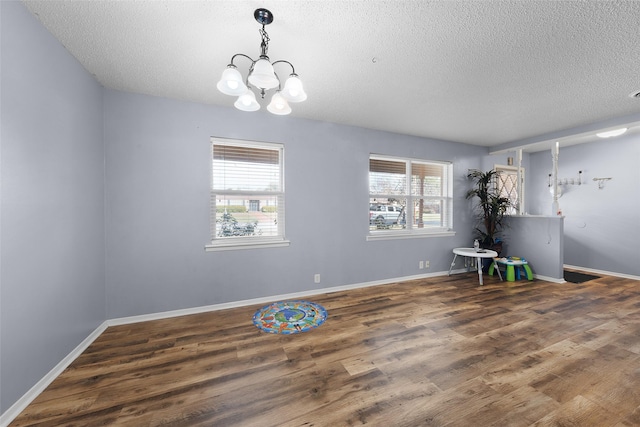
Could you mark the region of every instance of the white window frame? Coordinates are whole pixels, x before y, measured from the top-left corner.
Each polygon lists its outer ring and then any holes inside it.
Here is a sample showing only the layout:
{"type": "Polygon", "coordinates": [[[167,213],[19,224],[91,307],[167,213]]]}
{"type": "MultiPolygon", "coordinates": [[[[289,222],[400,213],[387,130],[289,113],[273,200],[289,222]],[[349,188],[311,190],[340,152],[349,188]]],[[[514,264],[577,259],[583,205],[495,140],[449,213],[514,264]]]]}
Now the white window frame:
{"type": "Polygon", "coordinates": [[[285,199],[284,174],[285,170],[284,159],[284,144],[221,138],[211,136],[209,156],[211,176],[209,181],[210,199],[210,233],[211,243],[205,245],[206,252],[215,251],[248,249],[289,246],[290,242],[285,236],[285,199]],[[214,145],[221,145],[272,150],[279,152],[280,181],[279,186],[281,190],[273,191],[245,191],[218,189],[213,189],[213,157],[214,145]],[[263,236],[259,235],[245,236],[236,236],[219,238],[216,234],[216,200],[218,195],[225,196],[233,196],[241,199],[257,195],[276,196],[278,200],[277,223],[278,236],[263,236]]]}
{"type": "MultiPolygon", "coordinates": [[[[442,199],[448,207],[448,222],[451,226],[447,228],[426,227],[424,228],[417,228],[413,227],[413,210],[405,208],[406,214],[406,228],[402,229],[384,230],[373,230],[369,229],[366,240],[370,241],[379,240],[397,239],[442,237],[455,236],[456,233],[453,228],[453,219],[454,215],[453,202],[453,164],[449,162],[394,156],[375,154],[371,153],[368,160],[383,160],[397,162],[405,162],[406,166],[406,194],[401,196],[389,194],[372,194],[368,184],[367,212],[369,212],[369,207],[371,198],[394,198],[401,197],[407,199],[406,206],[413,206],[414,200],[422,198],[435,199],[442,199]],[[442,166],[445,170],[446,178],[443,187],[446,191],[445,195],[437,197],[412,195],[411,186],[412,177],[410,171],[412,162],[442,166]]],[[[370,175],[370,166],[368,166],[367,174],[370,175]]],[[[366,164],[370,165],[370,161],[366,164]]]]}
{"type": "MultiPolygon", "coordinates": [[[[518,215],[526,211],[524,210],[525,192],[525,167],[520,167],[520,182],[518,182],[516,177],[516,194],[518,198],[517,203],[513,203],[514,201],[510,198],[512,205],[507,214],[510,216],[518,215]]],[[[518,172],[518,167],[516,166],[502,165],[494,164],[494,170],[499,174],[503,171],[508,172],[517,176],[518,172]]],[[[501,191],[502,182],[498,177],[495,183],[497,191],[501,191]]]]}

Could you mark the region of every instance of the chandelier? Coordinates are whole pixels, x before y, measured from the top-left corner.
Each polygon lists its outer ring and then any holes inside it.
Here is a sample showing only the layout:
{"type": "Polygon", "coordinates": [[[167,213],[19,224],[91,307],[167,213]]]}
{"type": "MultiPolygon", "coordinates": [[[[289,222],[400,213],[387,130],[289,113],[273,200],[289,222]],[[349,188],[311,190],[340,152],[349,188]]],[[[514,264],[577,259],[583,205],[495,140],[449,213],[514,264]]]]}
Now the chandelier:
{"type": "Polygon", "coordinates": [[[239,53],[232,56],[230,63],[224,71],[220,80],[217,84],[218,90],[227,95],[239,97],[233,105],[238,109],[244,111],[256,111],[260,109],[260,105],[257,101],[253,89],[259,92],[263,100],[267,90],[277,88],[267,108],[269,112],[279,115],[286,115],[292,112],[288,102],[302,102],[308,97],[304,91],[302,83],[295,71],[294,65],[285,60],[278,60],[272,63],[267,55],[269,39],[265,26],[273,22],[273,15],[269,10],[261,8],[254,11],[254,19],[263,26],[259,31],[262,37],[261,48],[261,53],[258,59],[254,60],[247,55],[239,53]],[[245,57],[251,61],[246,81],[234,64],[235,57],[245,57]],[[291,68],[291,72],[283,87],[279,78],[274,69],[275,64],[288,64],[291,68]]]}

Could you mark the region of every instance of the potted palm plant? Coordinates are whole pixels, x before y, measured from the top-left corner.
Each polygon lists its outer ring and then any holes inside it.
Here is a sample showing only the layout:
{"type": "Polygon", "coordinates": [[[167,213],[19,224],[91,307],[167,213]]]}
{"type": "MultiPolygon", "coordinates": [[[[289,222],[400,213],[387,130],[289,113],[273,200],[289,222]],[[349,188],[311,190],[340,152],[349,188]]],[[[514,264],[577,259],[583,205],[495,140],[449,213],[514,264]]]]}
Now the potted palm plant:
{"type": "Polygon", "coordinates": [[[508,210],[511,206],[511,201],[507,198],[500,195],[495,182],[498,174],[496,170],[490,170],[485,172],[477,170],[472,170],[468,173],[467,178],[473,181],[474,186],[466,194],[466,199],[478,199],[474,209],[478,223],[475,229],[476,237],[479,241],[482,248],[490,249],[500,253],[502,249],[502,242],[497,239],[501,230],[505,227],[504,218],[508,210]]]}

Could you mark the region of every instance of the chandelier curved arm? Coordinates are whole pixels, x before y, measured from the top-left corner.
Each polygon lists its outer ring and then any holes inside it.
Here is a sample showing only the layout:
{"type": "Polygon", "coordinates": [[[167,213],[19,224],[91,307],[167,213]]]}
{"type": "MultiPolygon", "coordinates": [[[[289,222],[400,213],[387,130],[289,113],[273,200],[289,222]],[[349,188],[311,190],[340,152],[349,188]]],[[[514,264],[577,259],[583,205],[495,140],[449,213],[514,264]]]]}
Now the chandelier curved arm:
{"type": "Polygon", "coordinates": [[[234,61],[236,57],[240,56],[244,57],[248,59],[252,62],[252,64],[256,62],[252,59],[252,58],[245,54],[239,53],[232,55],[232,57],[229,65],[236,67],[235,66],[234,61]]]}
{"type": "Polygon", "coordinates": [[[289,65],[292,69],[292,74],[296,75],[294,66],[289,61],[283,60],[278,60],[272,63],[272,65],[274,65],[278,63],[285,63],[289,65]]]}

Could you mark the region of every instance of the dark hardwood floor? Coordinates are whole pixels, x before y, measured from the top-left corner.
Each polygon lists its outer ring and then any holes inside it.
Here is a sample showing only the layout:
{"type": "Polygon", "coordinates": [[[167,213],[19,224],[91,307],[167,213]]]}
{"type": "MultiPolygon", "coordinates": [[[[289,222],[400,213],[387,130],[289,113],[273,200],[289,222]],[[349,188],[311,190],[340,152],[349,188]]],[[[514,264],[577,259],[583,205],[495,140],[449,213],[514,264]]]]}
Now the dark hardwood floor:
{"type": "Polygon", "coordinates": [[[499,282],[498,277],[485,277],[485,286],[480,287],[474,272],[307,297],[328,309],[327,323],[310,332],[292,335],[274,335],[261,332],[252,323],[252,316],[260,305],[109,328],[13,422],[11,426],[96,426],[100,425],[153,426],[418,426],[640,426],[640,281],[605,276],[582,284],[558,284],[541,281],[499,282]]]}

